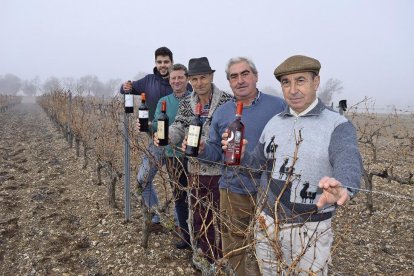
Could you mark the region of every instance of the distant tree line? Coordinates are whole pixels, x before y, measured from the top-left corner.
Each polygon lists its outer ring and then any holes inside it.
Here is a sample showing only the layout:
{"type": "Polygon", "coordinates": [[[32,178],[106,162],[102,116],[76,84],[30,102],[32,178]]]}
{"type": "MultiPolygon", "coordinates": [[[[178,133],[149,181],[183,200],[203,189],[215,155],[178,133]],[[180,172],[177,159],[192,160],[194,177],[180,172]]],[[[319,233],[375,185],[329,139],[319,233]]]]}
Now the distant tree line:
{"type": "MultiPolygon", "coordinates": [[[[9,73],[4,75],[0,75],[0,95],[18,95],[35,96],[59,90],[71,90],[72,92],[82,96],[113,96],[118,90],[121,85],[122,81],[121,79],[110,79],[106,81],[101,81],[96,75],[86,75],[78,79],[68,77],[59,79],[55,77],[51,77],[42,82],[38,76],[30,80],[24,80],[13,74],[9,73]]],[[[144,76],[146,73],[138,73],[137,76],[144,76]]]]}
{"type": "MultiPolygon", "coordinates": [[[[42,83],[38,76],[30,80],[23,80],[13,74],[7,74],[5,75],[0,75],[0,94],[7,95],[16,95],[19,91],[23,92],[26,96],[34,96],[61,90],[70,90],[74,93],[84,96],[113,96],[118,90],[123,80],[119,79],[110,79],[105,82],[101,81],[96,75],[86,75],[78,79],[69,77],[63,78],[50,77],[46,81],[42,83]]],[[[321,84],[318,92],[318,96],[325,104],[330,105],[335,93],[340,94],[343,89],[342,82],[337,79],[329,78],[323,85],[321,84]]],[[[261,89],[265,93],[278,96],[283,97],[282,93],[274,87],[270,86],[267,86],[261,89]]],[[[134,76],[133,80],[139,79],[145,76],[148,73],[140,72],[134,76]]]]}

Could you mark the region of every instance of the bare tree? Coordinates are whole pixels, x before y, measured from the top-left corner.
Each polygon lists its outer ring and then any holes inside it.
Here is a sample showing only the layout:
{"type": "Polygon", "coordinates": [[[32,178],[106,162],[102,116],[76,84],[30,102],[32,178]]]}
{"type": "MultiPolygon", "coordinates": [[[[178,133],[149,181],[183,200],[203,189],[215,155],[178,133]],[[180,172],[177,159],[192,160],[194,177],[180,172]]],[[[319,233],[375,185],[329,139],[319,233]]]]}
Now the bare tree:
{"type": "Polygon", "coordinates": [[[27,80],[23,82],[22,88],[21,88],[24,93],[28,96],[36,96],[37,92],[38,91],[40,82],[39,77],[35,77],[35,78],[31,80],[27,80]]]}
{"type": "Polygon", "coordinates": [[[259,90],[267,94],[281,97],[283,98],[283,94],[276,89],[276,88],[270,86],[266,86],[263,88],[259,90]]]}
{"type": "Polygon", "coordinates": [[[0,94],[12,95],[16,95],[17,93],[20,89],[22,85],[22,82],[20,78],[12,74],[7,74],[4,76],[0,76],[0,94]]]}
{"type": "Polygon", "coordinates": [[[109,79],[108,81],[104,83],[104,88],[103,93],[105,96],[109,96],[111,97],[115,95],[119,90],[122,83],[122,80],[120,79],[109,79]]]}
{"type": "Polygon", "coordinates": [[[103,90],[104,90],[104,86],[102,82],[99,80],[97,76],[93,75],[87,75],[85,76],[80,78],[78,82],[83,91],[86,92],[86,95],[101,95],[103,90]]]}
{"type": "Polygon", "coordinates": [[[332,101],[333,96],[335,93],[339,94],[342,92],[343,88],[342,83],[340,80],[331,78],[326,81],[326,82],[320,89],[318,95],[319,98],[327,105],[329,105],[332,101]]]}
{"type": "Polygon", "coordinates": [[[55,77],[50,77],[43,85],[43,92],[47,93],[51,93],[55,91],[58,91],[62,89],[61,83],[59,79],[55,77]]]}

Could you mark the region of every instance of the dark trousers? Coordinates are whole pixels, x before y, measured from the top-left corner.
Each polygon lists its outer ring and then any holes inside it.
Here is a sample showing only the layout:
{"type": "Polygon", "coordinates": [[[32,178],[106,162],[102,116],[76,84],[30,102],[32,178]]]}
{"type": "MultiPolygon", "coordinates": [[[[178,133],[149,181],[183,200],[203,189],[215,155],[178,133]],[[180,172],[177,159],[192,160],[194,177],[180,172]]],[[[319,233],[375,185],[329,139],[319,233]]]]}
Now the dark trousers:
{"type": "Polygon", "coordinates": [[[188,174],[187,167],[187,159],[183,158],[169,157],[167,160],[167,170],[170,178],[172,182],[174,199],[175,201],[175,211],[177,215],[179,225],[181,229],[182,237],[185,241],[189,242],[190,241],[187,221],[189,212],[188,211],[187,193],[185,189],[188,185],[187,174],[188,174]]]}
{"type": "Polygon", "coordinates": [[[211,263],[222,257],[220,232],[219,232],[220,223],[218,214],[219,210],[219,202],[220,198],[218,182],[221,176],[208,176],[194,175],[189,178],[191,189],[191,204],[194,211],[193,217],[194,235],[199,248],[203,251],[207,259],[211,263]],[[217,232],[214,225],[217,227],[219,231],[217,232]]]}

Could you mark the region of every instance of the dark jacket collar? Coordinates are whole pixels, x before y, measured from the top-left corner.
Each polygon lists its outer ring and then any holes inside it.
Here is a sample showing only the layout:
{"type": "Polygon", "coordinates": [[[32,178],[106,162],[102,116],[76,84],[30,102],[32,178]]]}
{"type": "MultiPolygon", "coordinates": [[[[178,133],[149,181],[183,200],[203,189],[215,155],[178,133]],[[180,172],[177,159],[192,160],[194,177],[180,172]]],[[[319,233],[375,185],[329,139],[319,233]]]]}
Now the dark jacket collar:
{"type": "Polygon", "coordinates": [[[153,69],[153,74],[157,77],[155,78],[159,78],[161,82],[162,85],[166,85],[170,86],[169,82],[169,78],[168,77],[166,78],[163,77],[157,69],[155,66],[153,69]]]}

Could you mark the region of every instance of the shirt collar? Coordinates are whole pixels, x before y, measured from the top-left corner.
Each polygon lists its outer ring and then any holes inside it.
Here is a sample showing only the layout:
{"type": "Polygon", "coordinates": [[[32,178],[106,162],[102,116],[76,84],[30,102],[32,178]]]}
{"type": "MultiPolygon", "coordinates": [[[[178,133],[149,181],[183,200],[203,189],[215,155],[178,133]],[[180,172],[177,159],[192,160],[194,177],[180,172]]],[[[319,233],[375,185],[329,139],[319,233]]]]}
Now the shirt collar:
{"type": "Polygon", "coordinates": [[[173,95],[176,99],[180,100],[184,98],[190,94],[191,92],[187,90],[181,97],[178,97],[173,91],[173,95]]]}
{"type": "Polygon", "coordinates": [[[318,98],[316,98],[312,104],[307,108],[303,111],[299,113],[295,112],[292,108],[290,108],[290,112],[293,116],[298,117],[304,116],[305,115],[311,111],[318,103],[318,98]]]}
{"type": "MultiPolygon", "coordinates": [[[[252,105],[258,104],[257,103],[259,100],[262,93],[261,91],[257,90],[257,94],[255,98],[253,100],[251,104],[252,105]]],[[[236,97],[233,97],[232,101],[233,99],[233,102],[237,103],[236,102],[238,101],[236,97]]]]}

